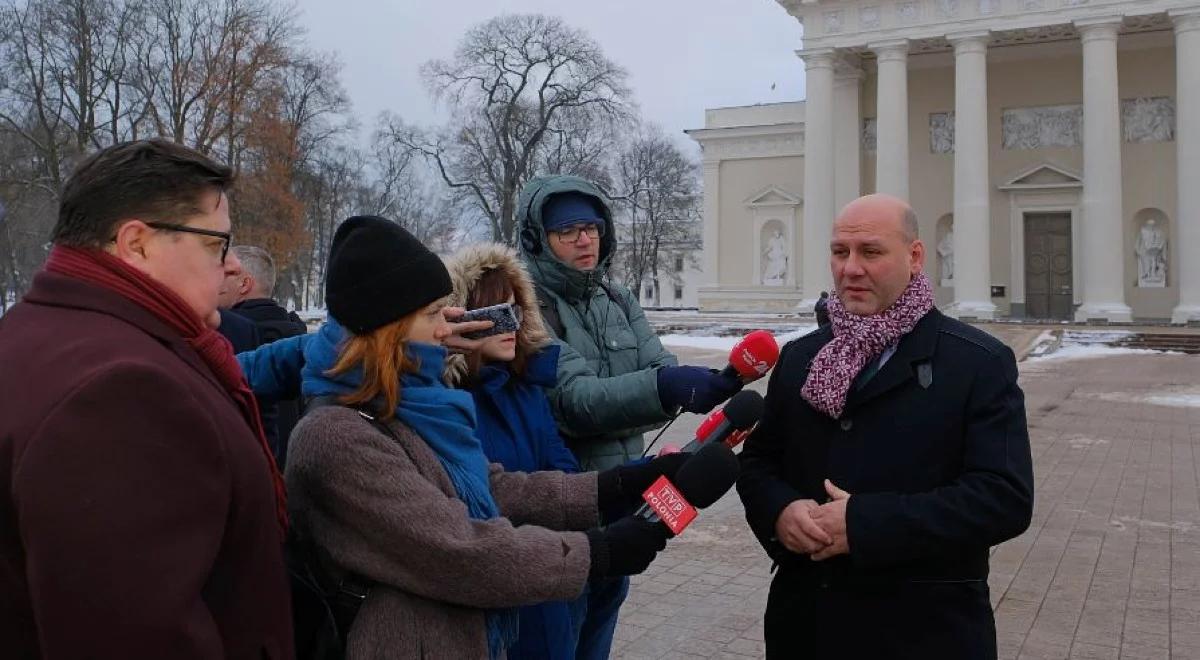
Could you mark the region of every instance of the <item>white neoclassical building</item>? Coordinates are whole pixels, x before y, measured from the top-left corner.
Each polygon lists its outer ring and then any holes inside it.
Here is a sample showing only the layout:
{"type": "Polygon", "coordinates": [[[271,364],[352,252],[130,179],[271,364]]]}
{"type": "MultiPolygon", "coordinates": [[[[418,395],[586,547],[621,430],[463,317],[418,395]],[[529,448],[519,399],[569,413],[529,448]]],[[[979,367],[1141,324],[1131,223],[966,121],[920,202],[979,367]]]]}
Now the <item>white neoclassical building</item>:
{"type": "Polygon", "coordinates": [[[820,291],[831,289],[828,255],[831,222],[839,207],[860,194],[880,190],[910,199],[919,216],[940,307],[960,317],[1200,322],[1200,2],[1193,0],[778,0],[804,27],[803,63],[807,84],[807,101],[707,110],[705,128],[688,131],[704,150],[704,283],[698,301],[705,310],[808,310],[820,291]]]}

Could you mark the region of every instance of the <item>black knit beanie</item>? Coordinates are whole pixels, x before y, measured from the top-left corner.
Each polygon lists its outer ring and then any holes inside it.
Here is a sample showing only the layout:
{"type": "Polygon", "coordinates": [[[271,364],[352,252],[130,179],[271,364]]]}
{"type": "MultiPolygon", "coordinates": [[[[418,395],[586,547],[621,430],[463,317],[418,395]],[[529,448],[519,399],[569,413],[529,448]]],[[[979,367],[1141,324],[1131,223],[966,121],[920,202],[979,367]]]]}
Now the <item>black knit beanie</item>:
{"type": "Polygon", "coordinates": [[[443,261],[404,228],[384,218],[375,216],[355,216],[347,219],[338,227],[332,242],[328,265],[325,300],[331,315],[349,331],[361,335],[395,321],[451,293],[452,283],[443,261]]]}

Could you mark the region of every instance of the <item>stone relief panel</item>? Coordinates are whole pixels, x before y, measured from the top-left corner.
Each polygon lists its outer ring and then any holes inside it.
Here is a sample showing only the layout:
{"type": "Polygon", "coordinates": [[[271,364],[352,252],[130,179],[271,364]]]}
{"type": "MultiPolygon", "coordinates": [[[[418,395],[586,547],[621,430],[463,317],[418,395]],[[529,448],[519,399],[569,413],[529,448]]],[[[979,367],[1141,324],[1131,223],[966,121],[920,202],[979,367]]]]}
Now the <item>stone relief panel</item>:
{"type": "Polygon", "coordinates": [[[860,26],[864,29],[878,29],[881,25],[881,12],[880,7],[876,6],[863,7],[860,11],[860,26]]]}
{"type": "Polygon", "coordinates": [[[943,17],[953,17],[957,15],[960,9],[960,0],[937,0],[936,6],[939,14],[943,17]]]}
{"type": "Polygon", "coordinates": [[[825,13],[825,27],[827,33],[837,33],[843,31],[843,18],[844,14],[842,10],[835,11],[830,11],[825,13]]]}
{"type": "Polygon", "coordinates": [[[875,152],[877,149],[877,118],[868,118],[863,121],[862,141],[864,149],[869,152],[875,152]]]}
{"type": "Polygon", "coordinates": [[[918,18],[919,8],[917,2],[910,1],[906,2],[901,2],[897,4],[896,9],[897,18],[902,22],[914,22],[918,18]]]}
{"type": "Polygon", "coordinates": [[[1022,0],[1021,5],[1024,10],[1028,11],[1039,10],[1045,8],[1045,0],[1022,0]]]}
{"type": "Polygon", "coordinates": [[[1002,116],[1002,147],[1007,150],[1025,150],[1052,147],[1076,147],[1082,143],[1083,110],[1081,105],[1048,106],[1004,109],[1002,116]]]}
{"type": "Polygon", "coordinates": [[[930,152],[936,154],[954,153],[955,127],[955,112],[944,112],[929,114],[930,140],[930,152]]]}
{"type": "Polygon", "coordinates": [[[1123,99],[1121,103],[1123,131],[1125,141],[1130,143],[1167,142],[1175,140],[1176,112],[1174,99],[1170,97],[1141,97],[1129,99],[1123,99]]]}
{"type": "Polygon", "coordinates": [[[1000,0],[978,0],[978,7],[980,15],[990,15],[995,13],[999,10],[1000,0]]]}

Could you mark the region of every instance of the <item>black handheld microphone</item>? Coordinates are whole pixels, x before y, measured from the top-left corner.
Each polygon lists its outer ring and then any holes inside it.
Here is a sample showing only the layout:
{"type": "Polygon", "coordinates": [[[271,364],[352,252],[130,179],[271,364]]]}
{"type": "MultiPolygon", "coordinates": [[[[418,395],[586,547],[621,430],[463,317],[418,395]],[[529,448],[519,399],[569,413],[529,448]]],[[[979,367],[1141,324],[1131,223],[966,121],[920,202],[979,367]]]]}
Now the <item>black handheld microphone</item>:
{"type": "Polygon", "coordinates": [[[734,395],[724,408],[711,414],[698,428],[694,439],[680,450],[686,453],[695,453],[701,446],[723,443],[737,431],[748,430],[758,423],[763,414],[765,403],[763,398],[759,393],[752,390],[743,390],[734,395]]]}

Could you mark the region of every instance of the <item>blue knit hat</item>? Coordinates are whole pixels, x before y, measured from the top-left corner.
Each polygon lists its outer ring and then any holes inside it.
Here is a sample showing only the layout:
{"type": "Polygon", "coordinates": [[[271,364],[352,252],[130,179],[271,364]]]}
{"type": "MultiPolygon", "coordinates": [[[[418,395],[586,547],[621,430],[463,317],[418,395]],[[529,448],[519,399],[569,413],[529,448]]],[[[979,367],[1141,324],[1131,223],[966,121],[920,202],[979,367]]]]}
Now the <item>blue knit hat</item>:
{"type": "Polygon", "coordinates": [[[542,223],[545,231],[556,231],[573,225],[586,223],[595,224],[604,224],[604,220],[598,211],[592,197],[584,194],[573,192],[554,194],[542,207],[542,223]]]}

